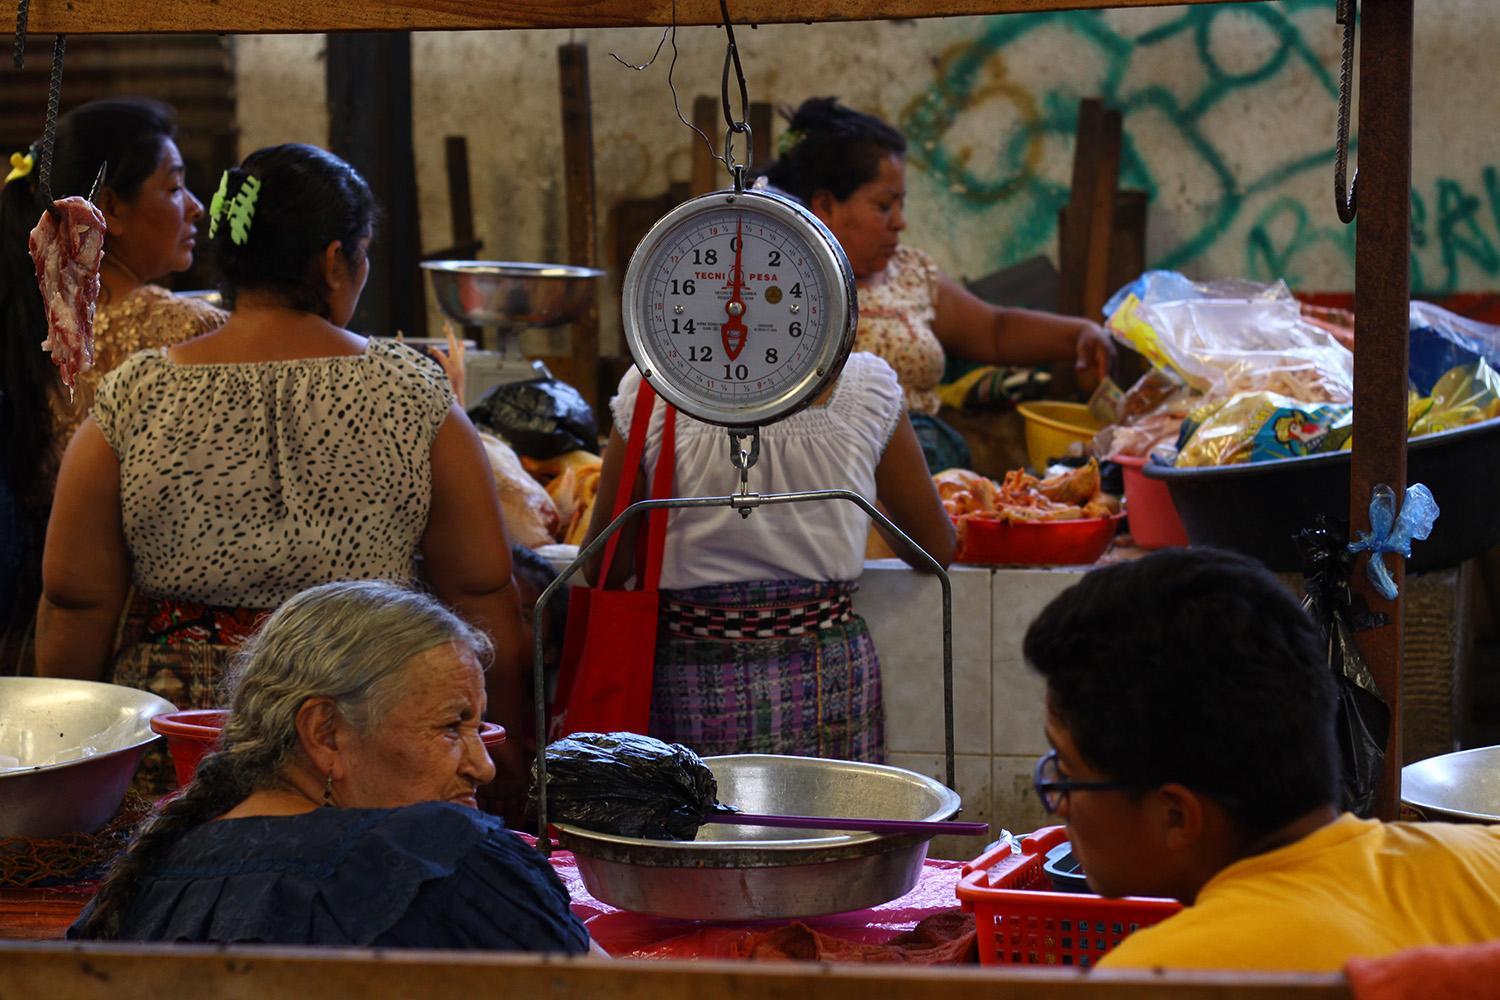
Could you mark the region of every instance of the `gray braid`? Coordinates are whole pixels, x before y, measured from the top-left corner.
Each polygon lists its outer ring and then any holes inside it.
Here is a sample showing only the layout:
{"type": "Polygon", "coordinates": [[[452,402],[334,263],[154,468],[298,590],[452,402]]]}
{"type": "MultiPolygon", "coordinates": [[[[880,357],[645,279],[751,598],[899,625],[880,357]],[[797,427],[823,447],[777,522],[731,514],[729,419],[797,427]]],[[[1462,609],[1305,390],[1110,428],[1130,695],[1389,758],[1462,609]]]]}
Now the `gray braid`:
{"type": "Polygon", "coordinates": [[[330,697],[338,713],[361,733],[372,732],[406,687],[405,668],[421,652],[451,642],[467,648],[483,665],[492,652],[488,638],[428,596],[380,580],[323,584],[294,596],[279,608],[237,654],[227,686],[232,707],[220,740],[220,750],[203,759],[187,789],[148,822],[102,883],[100,890],[76,926],[76,937],[117,938],[124,913],[142,879],[188,831],[223,814],[257,791],[276,786],[299,747],[296,715],[308,698],[330,697]]]}

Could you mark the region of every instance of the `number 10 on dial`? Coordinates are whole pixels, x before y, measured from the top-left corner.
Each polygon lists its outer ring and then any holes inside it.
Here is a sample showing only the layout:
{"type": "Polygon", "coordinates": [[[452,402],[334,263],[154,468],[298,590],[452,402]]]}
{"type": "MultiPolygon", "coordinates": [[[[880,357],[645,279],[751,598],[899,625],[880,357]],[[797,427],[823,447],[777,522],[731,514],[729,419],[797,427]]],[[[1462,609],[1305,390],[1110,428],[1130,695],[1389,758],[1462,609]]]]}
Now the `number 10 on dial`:
{"type": "Polygon", "coordinates": [[[774,422],[807,405],[837,376],[852,345],[857,321],[853,274],[841,247],[819,220],[799,204],[766,191],[722,192],[705,195],[680,205],[653,226],[631,257],[624,285],[622,315],[627,343],[638,366],[659,394],[688,415],[710,423],[744,428],[774,422]]]}

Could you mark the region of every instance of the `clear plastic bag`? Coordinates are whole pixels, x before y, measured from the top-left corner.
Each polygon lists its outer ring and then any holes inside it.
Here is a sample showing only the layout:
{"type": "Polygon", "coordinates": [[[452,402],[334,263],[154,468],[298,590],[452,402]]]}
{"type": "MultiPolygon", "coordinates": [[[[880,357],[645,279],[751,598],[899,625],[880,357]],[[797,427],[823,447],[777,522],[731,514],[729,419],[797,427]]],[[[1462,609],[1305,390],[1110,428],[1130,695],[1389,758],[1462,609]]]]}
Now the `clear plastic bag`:
{"type": "Polygon", "coordinates": [[[1409,375],[1413,388],[1421,395],[1430,395],[1437,380],[1452,368],[1470,364],[1482,358],[1492,368],[1500,371],[1500,327],[1469,320],[1428,302],[1412,301],[1409,307],[1409,375]]]}
{"type": "Polygon", "coordinates": [[[1193,388],[1208,395],[1221,397],[1247,391],[1265,391],[1312,403],[1347,403],[1352,401],[1353,370],[1352,353],[1325,328],[1303,319],[1301,306],[1281,281],[1269,286],[1239,281],[1194,283],[1173,272],[1148,272],[1113,298],[1107,325],[1118,340],[1147,357],[1154,366],[1172,371],[1193,388]]]}

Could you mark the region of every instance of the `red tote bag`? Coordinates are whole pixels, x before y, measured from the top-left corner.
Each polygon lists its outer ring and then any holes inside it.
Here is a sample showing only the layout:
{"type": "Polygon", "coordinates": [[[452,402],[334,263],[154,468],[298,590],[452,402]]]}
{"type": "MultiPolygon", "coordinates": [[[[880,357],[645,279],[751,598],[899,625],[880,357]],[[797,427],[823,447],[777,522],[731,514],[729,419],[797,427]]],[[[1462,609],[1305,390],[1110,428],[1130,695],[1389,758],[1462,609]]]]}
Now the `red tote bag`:
{"type": "MultiPolygon", "coordinates": [[[[576,732],[648,731],[659,604],[658,591],[669,511],[660,509],[649,512],[637,530],[637,589],[611,589],[606,583],[620,537],[628,526],[607,541],[596,586],[574,589],[571,595],[557,692],[548,736],[551,741],[576,732]]],[[[656,394],[643,379],[639,387],[612,517],[617,518],[629,504],[636,471],[642,467],[645,443],[656,394]]],[[[671,494],[675,461],[675,409],[667,403],[661,452],[648,495],[654,500],[671,494]]]]}

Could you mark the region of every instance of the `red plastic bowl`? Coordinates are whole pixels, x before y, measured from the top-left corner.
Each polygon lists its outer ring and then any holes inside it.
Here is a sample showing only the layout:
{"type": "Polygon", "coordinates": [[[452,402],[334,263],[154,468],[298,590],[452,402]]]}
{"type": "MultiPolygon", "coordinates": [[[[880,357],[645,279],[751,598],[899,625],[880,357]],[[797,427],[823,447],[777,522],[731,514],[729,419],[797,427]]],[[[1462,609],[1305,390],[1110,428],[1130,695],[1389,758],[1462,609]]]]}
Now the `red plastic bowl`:
{"type": "Polygon", "coordinates": [[[1137,456],[1117,455],[1112,458],[1122,469],[1126,507],[1129,512],[1130,534],[1139,547],[1147,549],[1188,546],[1189,539],[1174,505],[1166,483],[1156,479],[1147,478],[1142,470],[1147,459],[1137,456]]]}
{"type": "MultiPolygon", "coordinates": [[[[219,709],[205,709],[171,712],[153,717],[150,721],[151,730],[167,738],[170,754],[179,786],[186,786],[191,780],[200,760],[216,747],[227,710],[219,709]]],[[[481,739],[485,746],[491,747],[504,743],[507,731],[501,726],[487,722],[482,724],[481,739]]]]}
{"type": "Polygon", "coordinates": [[[955,519],[958,536],[958,551],[954,561],[969,564],[998,565],[1082,565],[1094,563],[1108,549],[1123,515],[1104,518],[1013,523],[974,515],[965,515],[955,519]]]}

